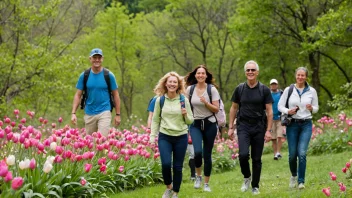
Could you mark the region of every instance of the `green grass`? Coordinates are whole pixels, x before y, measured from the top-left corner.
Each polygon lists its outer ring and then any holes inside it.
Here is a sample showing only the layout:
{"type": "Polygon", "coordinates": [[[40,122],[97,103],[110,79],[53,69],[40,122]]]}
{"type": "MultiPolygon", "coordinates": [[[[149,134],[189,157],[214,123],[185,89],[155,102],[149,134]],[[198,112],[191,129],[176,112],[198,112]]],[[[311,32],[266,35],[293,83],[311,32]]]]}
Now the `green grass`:
{"type": "MultiPolygon", "coordinates": [[[[339,197],[338,184],[330,180],[329,172],[334,172],[337,176],[337,180],[343,182],[346,186],[349,193],[346,197],[352,196],[351,193],[351,181],[347,182],[345,175],[341,170],[345,165],[346,162],[352,157],[351,153],[330,154],[318,156],[308,156],[307,160],[306,181],[304,190],[293,189],[289,189],[288,185],[290,176],[287,157],[287,152],[283,152],[283,159],[276,161],[273,160],[273,155],[269,154],[263,155],[263,165],[260,184],[260,194],[256,197],[270,197],[274,198],[283,197],[311,197],[313,198],[326,196],[322,193],[322,189],[330,186],[332,197],[339,197]]],[[[241,192],[240,189],[243,179],[239,165],[234,170],[219,174],[213,174],[210,181],[212,192],[203,192],[202,189],[194,189],[193,184],[188,180],[189,176],[189,168],[185,166],[183,183],[180,190],[179,197],[196,198],[207,198],[252,197],[251,192],[241,192]]],[[[165,186],[161,184],[157,185],[111,195],[111,198],[138,198],[142,197],[155,198],[153,197],[160,198],[165,190],[165,186]]]]}

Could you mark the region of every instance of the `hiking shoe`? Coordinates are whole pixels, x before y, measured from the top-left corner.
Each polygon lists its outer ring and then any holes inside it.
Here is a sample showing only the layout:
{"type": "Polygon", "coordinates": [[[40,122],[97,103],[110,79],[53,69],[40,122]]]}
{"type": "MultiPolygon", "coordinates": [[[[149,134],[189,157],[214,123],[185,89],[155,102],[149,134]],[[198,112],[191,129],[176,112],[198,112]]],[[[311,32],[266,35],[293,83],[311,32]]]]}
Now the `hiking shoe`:
{"type": "Polygon", "coordinates": [[[244,181],[242,185],[241,190],[243,192],[247,191],[249,188],[249,186],[251,182],[251,177],[247,178],[244,178],[244,181]]]}
{"type": "Polygon", "coordinates": [[[194,182],[196,179],[196,177],[190,177],[191,182],[194,182]]]}
{"type": "Polygon", "coordinates": [[[174,192],[170,189],[166,189],[162,197],[163,198],[171,198],[171,197],[173,193],[174,192]]]}
{"type": "Polygon", "coordinates": [[[204,184],[204,191],[207,192],[211,192],[211,190],[209,184],[204,184]]]}
{"type": "Polygon", "coordinates": [[[298,185],[298,189],[304,189],[305,187],[306,186],[302,183],[301,183],[298,185]]]}
{"type": "Polygon", "coordinates": [[[291,176],[289,186],[291,188],[295,188],[296,186],[297,180],[297,176],[291,176]]]}
{"type": "Polygon", "coordinates": [[[279,153],[276,154],[276,155],[278,159],[281,159],[282,157],[283,156],[279,153]]]}
{"type": "Polygon", "coordinates": [[[201,185],[202,179],[202,177],[200,176],[196,176],[195,183],[194,182],[194,187],[195,189],[199,189],[201,185]]]}
{"type": "Polygon", "coordinates": [[[274,160],[278,160],[278,158],[275,154],[274,159],[274,160]]]}
{"type": "Polygon", "coordinates": [[[252,188],[252,193],[253,195],[257,195],[260,194],[259,189],[260,188],[254,187],[256,188],[252,188]]]}

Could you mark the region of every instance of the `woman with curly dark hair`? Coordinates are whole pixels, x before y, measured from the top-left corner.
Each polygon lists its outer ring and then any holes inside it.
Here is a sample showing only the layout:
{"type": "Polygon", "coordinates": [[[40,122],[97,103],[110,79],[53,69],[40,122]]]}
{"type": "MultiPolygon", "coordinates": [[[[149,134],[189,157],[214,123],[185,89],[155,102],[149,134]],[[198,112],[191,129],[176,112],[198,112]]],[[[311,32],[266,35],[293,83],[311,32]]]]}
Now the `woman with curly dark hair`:
{"type": "Polygon", "coordinates": [[[187,88],[186,93],[189,99],[193,113],[194,119],[194,123],[190,125],[190,132],[194,148],[196,172],[196,179],[193,187],[197,189],[201,187],[202,179],[201,171],[202,162],[202,158],[204,158],[204,191],[210,192],[211,190],[208,183],[210,178],[212,167],[212,162],[211,155],[218,129],[216,119],[214,115],[219,111],[219,103],[220,97],[213,76],[208,70],[205,65],[198,65],[194,70],[186,75],[185,78],[187,88]],[[211,95],[208,94],[208,90],[210,90],[211,95]]]}

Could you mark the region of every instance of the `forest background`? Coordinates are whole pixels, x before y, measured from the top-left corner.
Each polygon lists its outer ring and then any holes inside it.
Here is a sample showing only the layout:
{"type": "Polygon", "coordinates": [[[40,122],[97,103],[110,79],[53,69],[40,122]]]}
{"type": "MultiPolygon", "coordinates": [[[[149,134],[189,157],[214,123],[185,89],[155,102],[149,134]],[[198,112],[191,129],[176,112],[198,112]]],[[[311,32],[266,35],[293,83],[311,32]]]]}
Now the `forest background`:
{"type": "MultiPolygon", "coordinates": [[[[259,81],[268,85],[271,78],[277,78],[282,89],[295,82],[294,71],[298,66],[305,66],[310,70],[308,82],[319,92],[320,114],[327,114],[336,109],[342,110],[351,103],[352,86],[351,82],[352,72],[351,62],[352,36],[352,0],[177,0],[7,0],[1,0],[0,8],[0,117],[4,116],[16,109],[34,111],[36,115],[56,120],[60,115],[68,124],[71,114],[72,102],[78,77],[86,69],[90,67],[88,56],[91,49],[98,47],[102,49],[104,54],[103,65],[115,74],[119,86],[123,127],[133,124],[145,124],[147,115],[146,111],[149,99],[154,95],[152,90],[161,76],[170,71],[175,71],[184,76],[199,64],[206,64],[215,77],[227,111],[231,104],[230,100],[234,89],[240,83],[245,81],[243,66],[247,60],[256,60],[260,67],[259,81]]],[[[83,110],[78,110],[77,115],[83,118],[83,110]]],[[[83,126],[82,118],[79,126],[83,126]]]]}

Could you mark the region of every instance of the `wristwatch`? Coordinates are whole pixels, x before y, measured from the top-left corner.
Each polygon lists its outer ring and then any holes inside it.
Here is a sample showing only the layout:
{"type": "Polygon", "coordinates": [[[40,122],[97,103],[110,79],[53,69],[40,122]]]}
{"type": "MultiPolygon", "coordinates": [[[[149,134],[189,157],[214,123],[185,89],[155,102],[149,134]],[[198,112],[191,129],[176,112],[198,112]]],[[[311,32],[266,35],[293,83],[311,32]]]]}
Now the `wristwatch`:
{"type": "Polygon", "coordinates": [[[266,130],[269,131],[271,134],[273,131],[271,128],[270,130],[266,130]]]}

